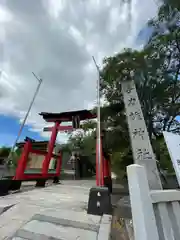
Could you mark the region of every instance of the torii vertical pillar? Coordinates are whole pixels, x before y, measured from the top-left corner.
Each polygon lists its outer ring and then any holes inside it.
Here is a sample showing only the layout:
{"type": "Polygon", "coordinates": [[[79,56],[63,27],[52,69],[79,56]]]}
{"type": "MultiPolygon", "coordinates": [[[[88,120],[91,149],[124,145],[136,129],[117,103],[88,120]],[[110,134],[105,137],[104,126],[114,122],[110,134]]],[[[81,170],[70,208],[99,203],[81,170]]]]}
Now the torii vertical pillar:
{"type": "Polygon", "coordinates": [[[48,152],[43,162],[42,173],[44,177],[47,177],[49,166],[50,161],[52,157],[53,152],[55,144],[58,131],[58,129],[60,124],[61,123],[57,121],[52,129],[52,132],[50,140],[48,146],[48,152]]]}
{"type": "Polygon", "coordinates": [[[146,170],[150,189],[154,190],[163,188],[162,187],[162,186],[159,174],[157,167],[156,161],[150,141],[142,111],[141,107],[137,93],[134,81],[132,80],[126,80],[121,82],[122,94],[123,94],[124,102],[126,113],[128,125],[131,142],[134,161],[137,164],[144,166],[146,170]]]}
{"type": "Polygon", "coordinates": [[[20,158],[18,162],[18,166],[17,166],[15,175],[13,179],[14,180],[23,180],[24,176],[24,172],[26,168],[28,158],[29,154],[30,150],[31,152],[32,146],[32,145],[30,141],[28,139],[27,142],[25,142],[23,151],[20,158]]]}

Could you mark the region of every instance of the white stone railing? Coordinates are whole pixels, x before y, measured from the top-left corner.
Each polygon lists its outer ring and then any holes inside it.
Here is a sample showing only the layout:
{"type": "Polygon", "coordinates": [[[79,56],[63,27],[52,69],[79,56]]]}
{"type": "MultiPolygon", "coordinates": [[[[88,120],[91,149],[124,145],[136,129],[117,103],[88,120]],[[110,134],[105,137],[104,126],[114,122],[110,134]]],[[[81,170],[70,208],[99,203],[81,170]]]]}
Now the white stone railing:
{"type": "Polygon", "coordinates": [[[128,179],[130,199],[134,231],[135,240],[173,240],[180,239],[180,190],[150,190],[148,184],[146,172],[144,167],[136,164],[134,164],[127,167],[128,179]]]}

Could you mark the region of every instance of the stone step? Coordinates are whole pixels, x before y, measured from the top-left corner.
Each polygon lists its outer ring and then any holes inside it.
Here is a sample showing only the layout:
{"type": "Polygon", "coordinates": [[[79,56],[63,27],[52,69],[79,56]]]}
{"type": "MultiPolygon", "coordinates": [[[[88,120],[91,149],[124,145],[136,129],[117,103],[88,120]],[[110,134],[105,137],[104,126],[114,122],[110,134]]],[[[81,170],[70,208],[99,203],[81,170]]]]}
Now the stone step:
{"type": "Polygon", "coordinates": [[[0,198],[0,206],[3,212],[7,206],[11,205],[10,209],[0,215],[0,240],[29,240],[33,239],[38,240],[69,240],[73,239],[86,240],[90,239],[95,240],[108,240],[109,238],[111,222],[111,216],[107,216],[107,221],[104,222],[104,217],[98,216],[88,215],[86,210],[88,201],[89,191],[90,188],[95,185],[95,181],[74,181],[68,180],[70,181],[62,181],[61,185],[56,185],[41,189],[34,189],[30,191],[27,191],[10,195],[0,198]]]}
{"type": "Polygon", "coordinates": [[[108,239],[108,235],[110,234],[111,216],[105,215],[103,217],[99,216],[89,215],[85,212],[79,212],[67,210],[58,210],[56,211],[48,210],[40,214],[36,214],[32,217],[30,221],[28,222],[17,231],[12,239],[13,240],[24,240],[22,239],[31,240],[82,240],[86,239],[87,240],[91,240],[95,239],[104,240],[108,239]]]}
{"type": "Polygon", "coordinates": [[[68,226],[76,228],[78,228],[86,230],[95,231],[97,232],[99,228],[99,225],[101,220],[101,216],[96,216],[88,214],[85,211],[81,212],[68,210],[62,209],[59,209],[54,211],[50,210],[43,212],[43,214],[37,214],[33,216],[32,220],[36,220],[44,222],[48,222],[59,225],[66,226],[64,227],[68,226]]]}
{"type": "Polygon", "coordinates": [[[92,240],[97,238],[97,232],[67,226],[66,227],[61,225],[55,224],[48,222],[44,222],[36,220],[33,220],[24,225],[25,226],[16,232],[15,237],[11,238],[14,240],[18,237],[30,240],[76,240],[74,239],[80,240],[84,240],[84,239],[88,240],[92,240]]]}
{"type": "Polygon", "coordinates": [[[60,240],[65,239],[63,240],[85,239],[89,240],[97,238],[101,217],[99,216],[88,215],[86,212],[79,212],[68,210],[61,209],[63,210],[54,210],[56,211],[48,210],[40,214],[35,214],[28,223],[27,223],[20,229],[16,233],[14,239],[18,237],[31,240],[42,240],[40,239],[47,240],[53,239],[56,240],[60,240]]]}

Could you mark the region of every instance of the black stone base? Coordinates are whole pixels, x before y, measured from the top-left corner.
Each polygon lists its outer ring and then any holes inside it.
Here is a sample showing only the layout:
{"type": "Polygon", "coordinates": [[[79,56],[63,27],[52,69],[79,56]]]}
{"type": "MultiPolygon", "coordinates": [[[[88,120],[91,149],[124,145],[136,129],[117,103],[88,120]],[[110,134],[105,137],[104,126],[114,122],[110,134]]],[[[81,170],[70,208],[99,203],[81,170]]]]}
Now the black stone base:
{"type": "Polygon", "coordinates": [[[9,192],[9,191],[11,184],[11,179],[3,179],[1,180],[0,181],[0,196],[4,196],[8,194],[9,192]]]}
{"type": "Polygon", "coordinates": [[[36,187],[45,187],[46,181],[48,179],[38,179],[36,182],[36,187]]]}
{"type": "Polygon", "coordinates": [[[111,176],[107,177],[104,177],[104,186],[108,188],[110,193],[112,193],[112,180],[111,176]]]}
{"type": "Polygon", "coordinates": [[[20,180],[11,180],[11,183],[9,191],[10,190],[14,190],[12,191],[19,190],[20,190],[22,181],[20,180]]]}
{"type": "Polygon", "coordinates": [[[104,214],[112,214],[112,210],[111,199],[110,193],[108,189],[109,188],[101,187],[95,187],[90,189],[89,197],[88,208],[87,213],[90,214],[94,215],[98,215],[102,216],[104,214]]]}
{"type": "Polygon", "coordinates": [[[53,182],[55,184],[59,184],[60,182],[59,181],[59,177],[54,177],[53,182]]]}

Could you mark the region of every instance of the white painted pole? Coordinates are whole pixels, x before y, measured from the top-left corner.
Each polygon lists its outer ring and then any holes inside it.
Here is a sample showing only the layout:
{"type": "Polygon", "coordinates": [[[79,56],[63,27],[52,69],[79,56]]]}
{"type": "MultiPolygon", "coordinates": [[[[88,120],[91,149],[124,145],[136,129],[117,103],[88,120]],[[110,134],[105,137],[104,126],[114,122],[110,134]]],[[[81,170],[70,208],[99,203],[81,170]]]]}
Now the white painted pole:
{"type": "Polygon", "coordinates": [[[13,153],[17,143],[20,137],[25,124],[28,117],[31,109],[32,107],[36,97],[39,91],[42,81],[42,79],[39,79],[32,71],[32,73],[34,76],[38,81],[38,85],[36,89],[31,102],[28,108],[27,112],[23,121],[20,128],[16,139],[14,143],[13,147],[12,147],[8,157],[8,161],[12,159],[10,159],[12,155],[12,153],[13,153]]]}
{"type": "Polygon", "coordinates": [[[100,173],[101,169],[100,170],[101,162],[101,126],[100,121],[101,123],[100,114],[100,71],[98,66],[96,62],[94,57],[92,57],[95,65],[97,69],[98,74],[97,83],[97,133],[98,149],[98,176],[100,186],[101,184],[101,171],[100,173]]]}

